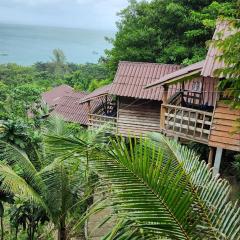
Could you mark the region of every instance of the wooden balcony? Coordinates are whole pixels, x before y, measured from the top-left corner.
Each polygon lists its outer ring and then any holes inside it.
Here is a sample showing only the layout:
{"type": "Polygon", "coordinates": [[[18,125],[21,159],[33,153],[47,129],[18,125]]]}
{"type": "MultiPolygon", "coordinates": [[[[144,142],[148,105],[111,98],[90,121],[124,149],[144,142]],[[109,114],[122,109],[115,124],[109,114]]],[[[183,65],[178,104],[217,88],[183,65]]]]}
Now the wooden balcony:
{"type": "Polygon", "coordinates": [[[102,115],[94,114],[89,114],[89,124],[90,128],[97,129],[103,127],[104,127],[104,131],[109,133],[116,134],[117,132],[117,118],[115,117],[106,116],[102,115]]]}
{"type": "Polygon", "coordinates": [[[161,118],[161,130],[169,135],[183,138],[206,144],[208,143],[212,121],[213,113],[179,106],[164,104],[162,104],[162,112],[165,116],[161,118]]]}

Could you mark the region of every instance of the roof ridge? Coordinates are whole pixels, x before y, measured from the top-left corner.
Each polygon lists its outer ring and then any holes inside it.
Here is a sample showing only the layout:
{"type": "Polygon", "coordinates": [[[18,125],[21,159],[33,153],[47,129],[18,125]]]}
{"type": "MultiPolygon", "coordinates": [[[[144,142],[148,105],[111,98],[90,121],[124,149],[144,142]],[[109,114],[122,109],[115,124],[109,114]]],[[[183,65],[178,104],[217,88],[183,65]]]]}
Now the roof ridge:
{"type": "Polygon", "coordinates": [[[155,65],[159,65],[174,66],[184,66],[181,64],[174,64],[160,63],[146,62],[142,62],[138,61],[140,62],[125,61],[119,61],[119,64],[123,63],[136,64],[144,64],[155,65]]]}

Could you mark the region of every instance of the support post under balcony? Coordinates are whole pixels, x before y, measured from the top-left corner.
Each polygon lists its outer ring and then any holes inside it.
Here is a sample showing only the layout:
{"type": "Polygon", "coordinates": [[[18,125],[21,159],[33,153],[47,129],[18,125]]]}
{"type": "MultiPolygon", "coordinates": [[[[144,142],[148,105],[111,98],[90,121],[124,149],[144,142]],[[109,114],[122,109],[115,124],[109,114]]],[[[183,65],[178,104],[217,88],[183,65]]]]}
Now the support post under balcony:
{"type": "MultiPolygon", "coordinates": [[[[161,106],[161,110],[160,121],[160,129],[164,129],[165,127],[165,118],[166,108],[163,106],[161,106]]],[[[164,87],[163,97],[162,100],[162,104],[167,104],[168,90],[168,86],[166,85],[162,86],[164,87]]]]}
{"type": "Polygon", "coordinates": [[[214,163],[213,172],[213,176],[217,176],[215,175],[219,174],[221,162],[223,149],[218,147],[216,151],[216,154],[214,163]]]}

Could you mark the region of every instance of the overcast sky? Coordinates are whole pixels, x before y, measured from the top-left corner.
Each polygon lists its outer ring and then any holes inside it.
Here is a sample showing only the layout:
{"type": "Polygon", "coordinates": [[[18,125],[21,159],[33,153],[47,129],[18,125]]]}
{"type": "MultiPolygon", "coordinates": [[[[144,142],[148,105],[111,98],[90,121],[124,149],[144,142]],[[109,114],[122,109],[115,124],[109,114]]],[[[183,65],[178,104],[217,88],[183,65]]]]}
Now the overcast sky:
{"type": "Polygon", "coordinates": [[[11,23],[15,23],[37,25],[62,26],[67,27],[93,28],[94,29],[115,29],[115,23],[117,19],[116,13],[128,5],[128,0],[0,0],[0,22],[11,23]]]}

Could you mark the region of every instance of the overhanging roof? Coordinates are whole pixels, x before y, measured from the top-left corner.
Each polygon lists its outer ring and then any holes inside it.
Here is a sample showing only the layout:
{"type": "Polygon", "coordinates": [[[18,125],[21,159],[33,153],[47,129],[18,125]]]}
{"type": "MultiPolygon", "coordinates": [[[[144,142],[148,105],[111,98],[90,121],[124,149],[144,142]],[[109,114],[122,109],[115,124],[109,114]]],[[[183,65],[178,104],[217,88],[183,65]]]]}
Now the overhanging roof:
{"type": "Polygon", "coordinates": [[[97,98],[108,95],[111,87],[111,84],[104,86],[97,89],[93,91],[93,92],[89,94],[85,97],[81,99],[81,103],[85,103],[86,102],[91,101],[97,98]]]}
{"type": "Polygon", "coordinates": [[[110,89],[109,94],[122,97],[128,97],[142,99],[147,100],[151,100],[162,101],[163,89],[162,87],[157,87],[153,89],[145,89],[145,85],[146,86],[156,81],[167,74],[174,72],[181,68],[181,65],[167,64],[150,63],[142,62],[120,62],[118,68],[115,78],[110,89]]]}
{"type": "Polygon", "coordinates": [[[200,76],[204,64],[204,60],[199,62],[198,62],[183,68],[176,71],[172,73],[165,75],[155,82],[146,86],[145,88],[147,89],[156,86],[162,86],[167,84],[171,84],[176,82],[186,80],[189,78],[200,76]]]}
{"type": "MultiPolygon", "coordinates": [[[[201,75],[205,77],[215,77],[215,70],[220,69],[225,67],[225,63],[223,61],[219,60],[219,55],[220,57],[222,53],[221,50],[216,47],[212,42],[209,47],[205,62],[205,63],[202,70],[201,75]]],[[[239,31],[239,29],[234,28],[231,23],[230,21],[218,21],[212,40],[223,40],[230,36],[231,35],[239,31]]]]}

